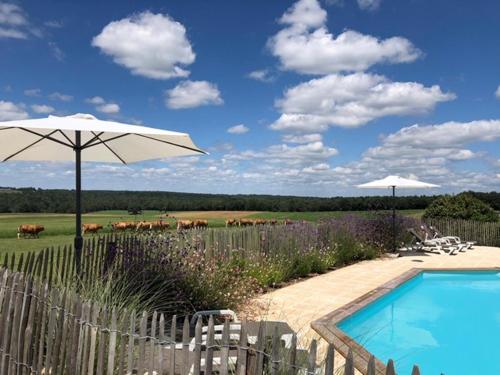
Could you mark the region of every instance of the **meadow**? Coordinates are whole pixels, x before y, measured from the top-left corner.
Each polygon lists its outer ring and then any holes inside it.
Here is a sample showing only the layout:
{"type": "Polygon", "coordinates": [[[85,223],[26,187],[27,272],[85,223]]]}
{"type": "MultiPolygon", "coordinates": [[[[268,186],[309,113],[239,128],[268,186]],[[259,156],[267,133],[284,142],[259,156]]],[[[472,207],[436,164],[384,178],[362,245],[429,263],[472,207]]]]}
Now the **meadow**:
{"type": "MultiPolygon", "coordinates": [[[[16,252],[39,250],[47,247],[71,244],[74,236],[74,215],[70,214],[31,213],[9,214],[0,214],[0,254],[7,251],[16,252]],[[44,225],[45,231],[41,233],[38,239],[17,239],[17,227],[22,224],[39,224],[44,225]]],[[[335,218],[354,213],[364,215],[369,211],[334,211],[312,212],[274,212],[252,211],[184,211],[180,212],[169,212],[165,220],[175,227],[175,219],[207,219],[211,228],[225,227],[225,220],[229,218],[236,218],[269,219],[317,222],[324,219],[335,218]]],[[[139,221],[143,220],[150,221],[159,220],[164,213],[157,211],[144,211],[139,215],[131,215],[126,211],[113,211],[100,211],[89,213],[83,215],[83,223],[95,223],[103,225],[102,233],[111,233],[111,223],[119,221],[139,221]]],[[[403,210],[397,212],[405,216],[420,217],[424,210],[403,210]]]]}

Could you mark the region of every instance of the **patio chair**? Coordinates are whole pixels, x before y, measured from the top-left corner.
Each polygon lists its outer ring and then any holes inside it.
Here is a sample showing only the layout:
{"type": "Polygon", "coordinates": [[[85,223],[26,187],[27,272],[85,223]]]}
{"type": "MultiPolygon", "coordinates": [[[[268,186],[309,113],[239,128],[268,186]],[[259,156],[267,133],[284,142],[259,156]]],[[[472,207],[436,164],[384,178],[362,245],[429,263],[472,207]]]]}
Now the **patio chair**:
{"type": "MultiPolygon", "coordinates": [[[[229,327],[229,346],[233,348],[232,354],[239,344],[240,340],[242,325],[234,311],[230,310],[208,310],[206,311],[199,311],[194,314],[190,322],[192,328],[194,328],[199,318],[208,317],[217,317],[230,320],[229,327]]],[[[274,328],[278,326],[278,332],[280,340],[285,348],[290,349],[292,345],[293,332],[286,322],[282,321],[267,321],[263,323],[264,325],[264,336],[269,336],[274,332],[274,328]]],[[[247,336],[247,341],[249,345],[255,345],[257,342],[259,322],[246,322],[247,336]]],[[[201,330],[201,342],[196,344],[195,337],[192,338],[189,347],[189,352],[194,352],[196,345],[201,345],[202,351],[206,350],[209,326],[204,324],[201,330]]],[[[214,342],[221,342],[223,338],[224,324],[214,324],[214,342]]],[[[228,369],[230,373],[234,372],[238,356],[230,355],[228,362],[228,369]]],[[[215,371],[221,365],[221,359],[217,354],[219,353],[214,353],[212,364],[215,371]]],[[[202,370],[206,367],[206,359],[202,356],[200,366],[202,370]]],[[[194,372],[193,364],[190,369],[190,374],[194,372]]],[[[182,349],[181,346],[176,345],[176,349],[182,349]]]]}
{"type": "Polygon", "coordinates": [[[424,251],[436,253],[447,253],[450,255],[455,255],[459,250],[457,246],[452,246],[450,242],[434,239],[427,239],[424,233],[420,233],[413,228],[407,230],[414,236],[417,241],[417,244],[419,244],[423,247],[421,249],[424,251]]]}
{"type": "Polygon", "coordinates": [[[432,226],[428,226],[428,228],[430,232],[433,236],[433,238],[443,238],[448,240],[452,243],[457,245],[461,245],[465,246],[466,249],[472,249],[473,246],[477,244],[477,242],[475,241],[463,241],[457,236],[443,236],[436,228],[432,226]]]}
{"type": "Polygon", "coordinates": [[[426,225],[424,224],[425,225],[421,225],[420,229],[424,236],[425,240],[431,241],[435,241],[442,245],[444,247],[456,247],[458,251],[462,252],[466,250],[466,245],[464,244],[458,243],[458,244],[451,240],[451,239],[443,237],[434,237],[434,235],[426,225]]]}

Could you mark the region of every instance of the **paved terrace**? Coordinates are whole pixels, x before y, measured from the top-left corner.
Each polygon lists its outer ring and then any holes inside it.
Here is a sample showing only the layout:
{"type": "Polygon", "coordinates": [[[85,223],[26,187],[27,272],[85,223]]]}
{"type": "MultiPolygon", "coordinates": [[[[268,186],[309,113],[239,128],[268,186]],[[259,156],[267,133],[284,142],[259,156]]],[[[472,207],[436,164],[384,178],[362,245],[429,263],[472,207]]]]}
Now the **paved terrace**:
{"type": "Polygon", "coordinates": [[[453,256],[442,254],[427,254],[409,255],[397,258],[387,258],[365,261],[320,275],[274,291],[258,297],[251,305],[259,311],[256,315],[262,318],[285,320],[299,333],[299,339],[303,344],[318,336],[310,327],[311,322],[339,308],[392,279],[413,268],[473,268],[500,267],[500,248],[494,247],[476,247],[453,256]]]}

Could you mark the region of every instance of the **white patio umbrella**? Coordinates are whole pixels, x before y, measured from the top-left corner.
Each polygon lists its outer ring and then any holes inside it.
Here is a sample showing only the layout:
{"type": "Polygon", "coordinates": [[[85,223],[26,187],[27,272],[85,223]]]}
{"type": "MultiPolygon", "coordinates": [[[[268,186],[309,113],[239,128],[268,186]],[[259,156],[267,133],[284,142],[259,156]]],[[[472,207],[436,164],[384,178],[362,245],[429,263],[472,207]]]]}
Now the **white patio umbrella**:
{"type": "Polygon", "coordinates": [[[396,236],[395,213],[395,194],[396,188],[409,188],[413,189],[426,188],[437,188],[441,186],[410,179],[408,179],[398,176],[387,176],[385,179],[377,180],[356,186],[359,188],[382,189],[392,188],[393,205],[392,212],[392,219],[393,241],[393,251],[396,251],[396,236]]]}
{"type": "Polygon", "coordinates": [[[117,163],[127,164],[133,162],[167,157],[206,154],[195,145],[188,134],[147,127],[100,120],[89,114],[77,114],[66,117],[50,116],[46,118],[0,122],[0,158],[3,162],[11,160],[32,161],[75,161],[76,187],[76,220],[75,253],[76,268],[79,272],[83,242],[81,232],[81,161],[117,163]]]}

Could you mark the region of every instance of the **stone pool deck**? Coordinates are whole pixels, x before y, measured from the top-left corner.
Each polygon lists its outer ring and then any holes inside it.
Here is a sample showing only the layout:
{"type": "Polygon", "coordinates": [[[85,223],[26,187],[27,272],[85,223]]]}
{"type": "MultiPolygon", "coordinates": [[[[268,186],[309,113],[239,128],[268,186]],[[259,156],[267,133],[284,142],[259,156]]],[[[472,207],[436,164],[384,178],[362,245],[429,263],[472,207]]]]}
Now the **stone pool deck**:
{"type": "Polygon", "coordinates": [[[413,268],[477,268],[500,267],[500,248],[476,246],[471,250],[453,255],[420,253],[394,258],[385,258],[361,262],[323,274],[271,292],[258,297],[252,304],[254,310],[260,318],[286,320],[295,331],[299,332],[299,341],[305,343],[318,336],[310,327],[310,323],[326,315],[413,268]]]}

